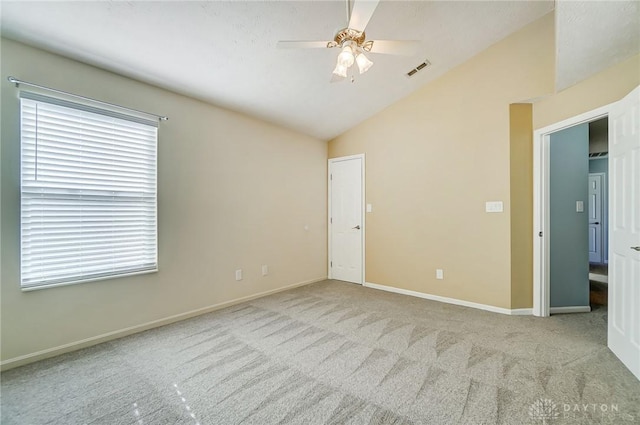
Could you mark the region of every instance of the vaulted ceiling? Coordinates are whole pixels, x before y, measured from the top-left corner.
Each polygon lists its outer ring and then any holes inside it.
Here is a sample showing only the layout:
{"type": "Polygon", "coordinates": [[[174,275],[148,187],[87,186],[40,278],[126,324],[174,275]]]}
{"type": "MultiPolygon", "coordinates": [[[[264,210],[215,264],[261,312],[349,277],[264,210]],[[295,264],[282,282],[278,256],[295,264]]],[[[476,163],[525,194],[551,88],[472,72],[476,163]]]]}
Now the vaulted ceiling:
{"type": "MultiPolygon", "coordinates": [[[[278,40],[331,40],[336,32],[347,25],[346,1],[237,1],[141,2],[91,1],[19,2],[3,1],[1,9],[3,36],[259,118],[326,140],[335,137],[524,26],[553,10],[554,1],[463,1],[443,2],[421,1],[381,1],[366,29],[367,38],[380,39],[417,40],[421,42],[414,56],[370,55],[375,65],[365,74],[356,76],[355,82],[328,83],[338,51],[334,49],[283,50],[276,47],[278,40]],[[432,64],[409,79],[405,73],[426,60],[432,64]]],[[[604,66],[623,59],[638,51],[637,27],[631,28],[638,19],[637,2],[622,2],[627,9],[601,6],[596,12],[599,17],[623,13],[627,17],[621,31],[607,27],[606,40],[598,45],[599,50],[615,47],[615,52],[600,60],[589,53],[590,38],[584,36],[585,19],[575,19],[585,8],[561,7],[556,21],[559,27],[558,52],[568,57],[558,62],[558,81],[567,86],[604,66]]]]}

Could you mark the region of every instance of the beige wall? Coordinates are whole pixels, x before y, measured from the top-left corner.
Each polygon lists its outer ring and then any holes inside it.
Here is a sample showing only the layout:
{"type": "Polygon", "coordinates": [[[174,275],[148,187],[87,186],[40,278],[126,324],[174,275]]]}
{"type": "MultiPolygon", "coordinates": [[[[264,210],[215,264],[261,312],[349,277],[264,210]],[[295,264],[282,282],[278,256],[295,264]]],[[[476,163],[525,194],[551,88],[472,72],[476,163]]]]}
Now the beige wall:
{"type": "Polygon", "coordinates": [[[533,219],[533,174],[532,151],[533,147],[532,104],[512,104],[509,109],[510,119],[509,127],[510,133],[510,198],[511,210],[510,214],[511,248],[511,308],[530,308],[533,303],[533,266],[532,262],[533,250],[533,237],[532,233],[533,219]]]}
{"type": "Polygon", "coordinates": [[[533,117],[534,130],[541,128],[619,100],[635,88],[640,82],[640,53],[617,65],[611,67],[559,93],[545,98],[534,104],[533,117]]]}
{"type": "Polygon", "coordinates": [[[329,157],[365,152],[366,156],[366,201],[373,204],[373,213],[367,214],[366,257],[366,281],[374,283],[506,308],[511,308],[510,147],[510,104],[552,92],[554,61],[553,16],[549,15],[499,43],[329,143],[329,157]],[[504,213],[484,213],[485,201],[504,201],[504,213]],[[435,280],[435,268],[444,268],[444,280],[435,280]]]}
{"type": "Polygon", "coordinates": [[[263,292],[326,277],[326,143],[312,138],[70,60],[2,39],[2,115],[2,198],[1,327],[3,361],[171,316],[263,292]],[[19,120],[17,90],[3,79],[8,75],[115,103],[168,115],[170,120],[159,125],[159,273],[21,293],[19,286],[19,120]],[[244,280],[236,283],[233,272],[240,267],[244,270],[244,280]],[[261,264],[270,265],[270,276],[261,277],[261,264]]]}
{"type": "Polygon", "coordinates": [[[366,257],[366,280],[373,283],[506,308],[532,308],[532,128],[539,128],[617,100],[638,84],[640,70],[636,56],[558,94],[554,94],[554,17],[549,14],[495,45],[404,99],[333,140],[329,144],[329,158],[359,153],[366,153],[366,198],[373,206],[373,213],[367,214],[366,257]],[[484,202],[495,200],[504,201],[504,213],[484,213],[484,202]],[[444,280],[435,280],[435,268],[444,268],[444,280]],[[530,102],[529,99],[543,99],[530,106],[512,104],[530,102]]]}

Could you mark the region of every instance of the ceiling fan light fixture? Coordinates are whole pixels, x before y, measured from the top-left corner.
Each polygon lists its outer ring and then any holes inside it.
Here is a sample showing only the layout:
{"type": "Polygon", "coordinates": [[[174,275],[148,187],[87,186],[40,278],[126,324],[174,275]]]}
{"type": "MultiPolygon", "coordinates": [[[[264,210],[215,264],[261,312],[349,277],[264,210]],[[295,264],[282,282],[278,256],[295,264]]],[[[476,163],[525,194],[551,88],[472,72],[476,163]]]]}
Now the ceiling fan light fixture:
{"type": "Polygon", "coordinates": [[[337,61],[338,65],[344,66],[346,69],[352,66],[355,60],[353,51],[350,45],[346,44],[343,48],[341,52],[338,56],[337,61]]]}
{"type": "Polygon", "coordinates": [[[367,58],[363,52],[361,52],[356,56],[355,60],[357,64],[360,74],[362,74],[366,72],[373,66],[373,62],[367,58]]]}
{"type": "Polygon", "coordinates": [[[335,68],[333,72],[334,75],[345,78],[347,77],[347,68],[349,67],[344,66],[339,63],[338,63],[335,68]]]}
{"type": "MultiPolygon", "coordinates": [[[[333,40],[325,41],[279,41],[278,48],[334,48],[339,49],[331,83],[346,78],[348,73],[353,83],[355,71],[351,68],[357,64],[360,75],[364,74],[373,66],[373,62],[367,57],[365,53],[386,54],[395,54],[409,56],[413,56],[420,41],[400,40],[367,40],[365,30],[377,7],[381,0],[346,0],[347,19],[348,23],[346,27],[341,29],[335,33],[333,40]]],[[[410,71],[414,73],[418,72],[420,68],[410,71]]]]}

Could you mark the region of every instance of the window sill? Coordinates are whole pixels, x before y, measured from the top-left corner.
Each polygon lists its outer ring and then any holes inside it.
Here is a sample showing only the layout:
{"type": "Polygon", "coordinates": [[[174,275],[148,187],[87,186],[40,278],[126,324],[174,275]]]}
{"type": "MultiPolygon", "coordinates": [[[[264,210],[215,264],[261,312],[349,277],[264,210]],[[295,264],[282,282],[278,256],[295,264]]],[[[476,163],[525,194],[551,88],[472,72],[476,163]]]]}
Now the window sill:
{"type": "Polygon", "coordinates": [[[50,284],[44,284],[36,286],[21,287],[21,292],[28,292],[52,288],[66,286],[81,284],[99,281],[129,277],[139,275],[154,273],[159,272],[157,267],[153,269],[135,272],[123,274],[108,276],[104,276],[87,279],[66,282],[62,282],[50,284]]]}

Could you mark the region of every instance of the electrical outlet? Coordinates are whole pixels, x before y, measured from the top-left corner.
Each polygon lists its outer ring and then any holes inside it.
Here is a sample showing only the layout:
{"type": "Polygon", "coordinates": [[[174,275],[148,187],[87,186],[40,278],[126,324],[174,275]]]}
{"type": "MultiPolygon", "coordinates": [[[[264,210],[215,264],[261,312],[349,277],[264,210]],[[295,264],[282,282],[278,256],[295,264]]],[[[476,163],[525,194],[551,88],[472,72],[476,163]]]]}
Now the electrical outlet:
{"type": "Polygon", "coordinates": [[[268,265],[262,265],[262,276],[266,276],[268,275],[269,271],[268,265]]]}
{"type": "Polygon", "coordinates": [[[239,269],[235,271],[235,277],[236,281],[238,281],[242,280],[242,271],[243,270],[239,269]]]}
{"type": "Polygon", "coordinates": [[[436,279],[442,280],[443,279],[444,279],[443,273],[443,269],[436,269],[436,279]]]}

